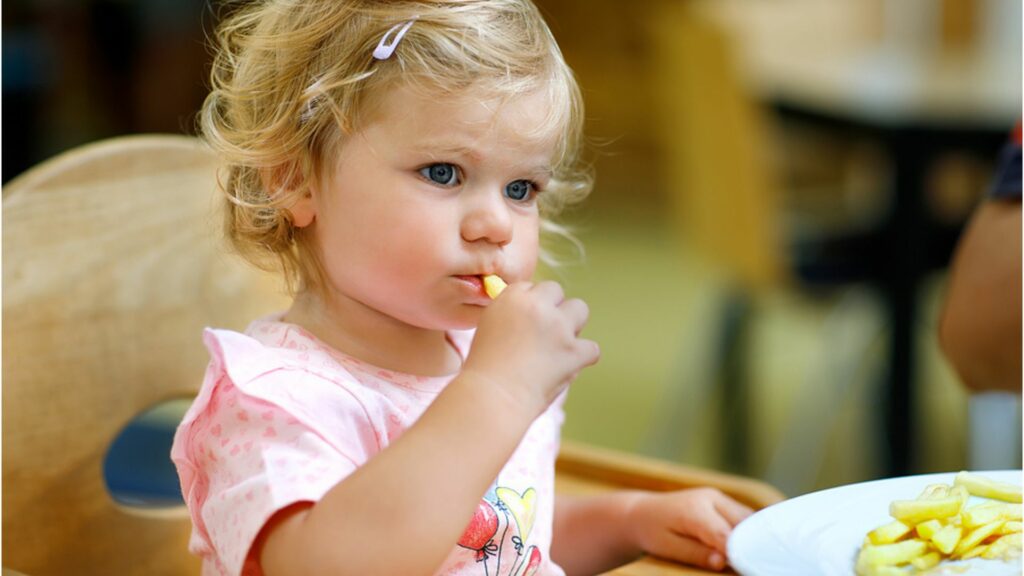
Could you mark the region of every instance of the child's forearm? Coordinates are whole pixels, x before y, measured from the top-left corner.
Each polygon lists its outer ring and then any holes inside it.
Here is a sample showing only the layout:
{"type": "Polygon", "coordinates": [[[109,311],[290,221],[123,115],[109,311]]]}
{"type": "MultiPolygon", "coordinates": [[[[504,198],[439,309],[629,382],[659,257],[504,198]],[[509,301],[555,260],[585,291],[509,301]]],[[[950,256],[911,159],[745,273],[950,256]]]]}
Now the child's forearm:
{"type": "Polygon", "coordinates": [[[553,560],[563,568],[568,576],[602,573],[632,561],[639,557],[643,551],[634,542],[627,519],[629,511],[639,492],[620,491],[612,493],[589,496],[558,495],[556,501],[554,526],[551,555],[553,560]]]}
{"type": "Polygon", "coordinates": [[[461,376],[453,380],[414,426],[405,432],[401,438],[333,488],[316,505],[300,513],[302,517],[275,525],[265,539],[260,557],[266,576],[285,576],[293,574],[428,574],[438,567],[452,549],[471,518],[474,508],[520,441],[536,415],[525,409],[510,413],[505,406],[499,419],[488,409],[494,396],[487,382],[476,381],[471,377],[461,376]]]}

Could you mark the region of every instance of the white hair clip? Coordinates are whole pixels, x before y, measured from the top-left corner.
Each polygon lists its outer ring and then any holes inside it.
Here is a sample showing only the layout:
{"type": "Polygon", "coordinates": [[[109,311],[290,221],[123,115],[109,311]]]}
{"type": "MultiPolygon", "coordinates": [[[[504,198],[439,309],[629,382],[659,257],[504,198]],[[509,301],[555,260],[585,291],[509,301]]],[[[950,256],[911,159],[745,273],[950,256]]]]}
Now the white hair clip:
{"type": "Polygon", "coordinates": [[[300,123],[305,123],[309,121],[313,115],[318,102],[323,96],[321,91],[322,87],[322,79],[318,78],[314,83],[305,90],[303,96],[308,99],[305,107],[300,116],[300,123]]]}
{"type": "Polygon", "coordinates": [[[386,60],[391,56],[399,43],[416,19],[415,17],[408,21],[397,24],[392,27],[386,32],[373,52],[373,57],[378,60],[386,60]],[[394,38],[388,42],[393,33],[395,33],[394,38]]]}

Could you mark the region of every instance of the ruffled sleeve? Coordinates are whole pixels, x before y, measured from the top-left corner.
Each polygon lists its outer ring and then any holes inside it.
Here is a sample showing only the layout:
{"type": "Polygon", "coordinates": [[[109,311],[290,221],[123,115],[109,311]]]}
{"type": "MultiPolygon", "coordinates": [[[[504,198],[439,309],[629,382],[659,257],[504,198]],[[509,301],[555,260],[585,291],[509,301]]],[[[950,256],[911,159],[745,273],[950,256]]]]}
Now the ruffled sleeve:
{"type": "Polygon", "coordinates": [[[257,567],[245,566],[248,553],[263,524],[276,512],[296,502],[319,500],[328,490],[383,448],[387,420],[379,400],[368,397],[374,393],[359,386],[343,369],[315,371],[287,350],[267,347],[251,337],[229,331],[207,330],[203,339],[212,356],[201,391],[177,430],[171,456],[178,470],[184,497],[194,525],[190,548],[222,574],[260,573],[257,567]]]}

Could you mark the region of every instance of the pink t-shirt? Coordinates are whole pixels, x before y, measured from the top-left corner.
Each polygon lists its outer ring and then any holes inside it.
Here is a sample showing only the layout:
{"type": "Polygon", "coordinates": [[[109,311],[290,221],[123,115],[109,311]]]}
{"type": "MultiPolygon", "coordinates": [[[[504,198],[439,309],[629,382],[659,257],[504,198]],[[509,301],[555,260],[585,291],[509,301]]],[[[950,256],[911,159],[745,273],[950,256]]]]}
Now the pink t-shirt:
{"type": "MultiPolygon", "coordinates": [[[[318,501],[328,490],[386,447],[415,422],[453,377],[422,377],[382,370],[333,350],[300,327],[269,318],[251,323],[245,334],[224,330],[205,330],[204,341],[212,357],[201,390],[176,432],[171,455],[180,477],[183,494],[194,525],[189,549],[203,558],[203,575],[262,575],[261,569],[246,556],[263,525],[275,512],[297,502],[318,501]]],[[[565,573],[549,559],[554,503],[554,467],[563,415],[564,394],[532,424],[515,452],[483,498],[466,530],[436,574],[448,575],[561,575],[565,573]]],[[[449,339],[465,359],[473,336],[473,331],[449,332],[449,339]]],[[[501,418],[501,405],[480,407],[501,418]]],[[[395,542],[395,552],[401,554],[402,542],[395,542]]]]}

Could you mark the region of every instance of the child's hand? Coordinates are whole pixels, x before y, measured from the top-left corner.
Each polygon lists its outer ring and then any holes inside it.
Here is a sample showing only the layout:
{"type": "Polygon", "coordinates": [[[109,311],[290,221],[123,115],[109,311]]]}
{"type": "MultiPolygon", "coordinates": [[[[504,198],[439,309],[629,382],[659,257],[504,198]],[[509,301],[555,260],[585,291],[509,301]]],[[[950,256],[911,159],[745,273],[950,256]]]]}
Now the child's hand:
{"type": "Polygon", "coordinates": [[[648,554],[713,570],[722,570],[726,564],[726,543],[733,527],[752,513],[751,509],[713,488],[697,488],[673,492],[639,492],[627,516],[630,530],[638,546],[648,554]]]}
{"type": "Polygon", "coordinates": [[[589,317],[589,309],[581,299],[565,299],[562,288],[555,282],[511,284],[488,308],[481,317],[471,352],[462,370],[463,375],[479,378],[483,382],[491,384],[508,396],[510,402],[521,405],[532,418],[544,410],[584,367],[594,364],[600,356],[597,343],[578,337],[589,317]]]}

